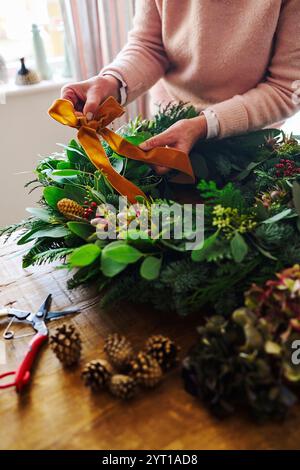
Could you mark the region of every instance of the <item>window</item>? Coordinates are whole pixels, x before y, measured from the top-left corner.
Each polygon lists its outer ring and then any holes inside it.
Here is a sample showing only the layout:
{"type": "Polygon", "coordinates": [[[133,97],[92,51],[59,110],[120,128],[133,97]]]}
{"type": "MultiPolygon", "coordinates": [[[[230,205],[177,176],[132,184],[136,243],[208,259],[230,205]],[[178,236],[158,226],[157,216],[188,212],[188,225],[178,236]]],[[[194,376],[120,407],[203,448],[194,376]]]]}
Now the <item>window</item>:
{"type": "Polygon", "coordinates": [[[0,0],[0,53],[6,62],[9,72],[10,78],[13,78],[19,66],[19,57],[25,57],[27,66],[34,66],[34,58],[32,36],[31,29],[33,24],[37,24],[39,28],[44,41],[48,61],[52,68],[55,75],[62,75],[62,71],[64,66],[64,27],[60,9],[59,0],[0,0]]]}

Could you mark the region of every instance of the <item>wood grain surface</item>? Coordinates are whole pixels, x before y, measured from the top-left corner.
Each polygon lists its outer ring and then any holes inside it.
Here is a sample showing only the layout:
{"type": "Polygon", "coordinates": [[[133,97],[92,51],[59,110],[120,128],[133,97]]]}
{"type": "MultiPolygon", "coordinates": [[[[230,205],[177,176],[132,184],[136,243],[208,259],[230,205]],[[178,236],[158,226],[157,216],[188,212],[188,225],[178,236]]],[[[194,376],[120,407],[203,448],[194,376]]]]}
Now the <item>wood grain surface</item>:
{"type": "MultiPolygon", "coordinates": [[[[172,371],[160,386],[153,391],[142,393],[132,401],[125,403],[113,398],[105,392],[95,395],[82,385],[80,371],[86,361],[103,356],[103,340],[108,333],[119,332],[128,336],[137,348],[141,347],[147,336],[154,333],[168,334],[181,345],[183,356],[196,337],[197,315],[182,319],[172,313],[163,314],[154,311],[150,308],[122,305],[105,312],[99,308],[99,298],[93,288],[68,291],[66,287],[67,272],[49,266],[23,270],[16,246],[10,243],[0,247],[0,306],[11,306],[32,310],[36,309],[48,293],[53,293],[53,309],[60,309],[75,305],[81,307],[82,313],[67,319],[80,330],[83,342],[83,354],[80,367],[73,371],[65,371],[47,345],[39,355],[30,385],[22,395],[17,395],[13,389],[0,390],[0,449],[152,449],[300,449],[300,409],[296,408],[284,424],[278,423],[259,425],[242,416],[235,416],[225,421],[218,421],[196,400],[184,391],[179,370],[172,371]]],[[[7,365],[0,365],[0,372],[12,369],[19,363],[25,351],[29,338],[5,342],[7,357],[7,365]]],[[[63,321],[50,323],[50,331],[63,321]]],[[[5,324],[1,322],[1,340],[5,324]]],[[[22,332],[28,331],[28,327],[22,327],[22,332]]]]}

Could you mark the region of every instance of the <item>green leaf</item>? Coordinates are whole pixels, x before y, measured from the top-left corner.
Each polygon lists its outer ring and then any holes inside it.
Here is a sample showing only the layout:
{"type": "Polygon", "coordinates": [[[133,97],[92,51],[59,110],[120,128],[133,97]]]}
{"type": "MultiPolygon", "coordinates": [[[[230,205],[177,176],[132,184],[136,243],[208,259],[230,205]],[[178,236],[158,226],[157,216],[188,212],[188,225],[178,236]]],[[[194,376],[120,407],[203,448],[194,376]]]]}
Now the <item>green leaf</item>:
{"type": "Polygon", "coordinates": [[[54,170],[52,173],[52,175],[62,177],[66,177],[68,178],[73,177],[77,177],[81,172],[81,171],[73,169],[67,169],[63,170],[54,170]]]}
{"type": "Polygon", "coordinates": [[[138,146],[139,145],[150,138],[151,138],[152,134],[149,132],[141,132],[134,136],[130,136],[126,135],[124,136],[125,140],[126,140],[134,145],[138,146]]]}
{"type": "Polygon", "coordinates": [[[101,261],[101,269],[104,275],[108,277],[113,277],[115,276],[124,270],[128,265],[129,264],[124,263],[120,263],[108,257],[105,253],[106,252],[102,252],[101,261]]]}
{"type": "Polygon", "coordinates": [[[68,222],[67,225],[70,231],[81,238],[85,240],[87,240],[90,236],[92,234],[95,232],[94,228],[89,224],[88,223],[74,222],[68,222]]]}
{"type": "Polygon", "coordinates": [[[45,222],[50,222],[51,220],[51,216],[47,210],[42,208],[37,208],[33,207],[35,208],[26,208],[27,213],[28,212],[35,217],[45,222]]]}
{"type": "Polygon", "coordinates": [[[67,161],[62,161],[58,162],[58,163],[56,168],[60,170],[69,169],[71,168],[71,166],[69,162],[67,161]]]}
{"type": "Polygon", "coordinates": [[[267,258],[273,260],[273,261],[277,261],[279,259],[274,256],[268,251],[263,248],[259,245],[257,244],[252,240],[253,245],[254,245],[261,254],[267,258]]]}
{"type": "Polygon", "coordinates": [[[300,185],[299,183],[295,181],[292,188],[293,200],[294,206],[296,210],[298,215],[300,215],[300,185]]]}
{"type": "Polygon", "coordinates": [[[72,139],[68,146],[63,146],[66,150],[67,156],[70,163],[75,165],[81,163],[83,158],[86,158],[84,152],[81,147],[77,144],[76,140],[72,139]]]}
{"type": "Polygon", "coordinates": [[[23,245],[29,242],[32,235],[38,231],[38,229],[34,229],[25,233],[22,237],[18,239],[17,244],[18,245],[23,245]]]}
{"type": "Polygon", "coordinates": [[[292,213],[292,209],[288,208],[290,209],[286,209],[279,213],[263,221],[262,223],[267,224],[272,224],[281,220],[285,218],[291,214],[292,213]]]}
{"type": "Polygon", "coordinates": [[[66,184],[65,183],[64,188],[65,197],[74,200],[80,204],[83,204],[85,198],[87,193],[86,190],[81,187],[77,186],[73,184],[66,184]]]}
{"type": "Polygon", "coordinates": [[[208,255],[212,253],[213,247],[217,239],[218,235],[218,231],[212,235],[204,241],[204,243],[200,249],[196,249],[192,251],[191,257],[193,261],[198,262],[204,261],[208,255]]]}
{"type": "Polygon", "coordinates": [[[161,258],[157,258],[153,256],[149,256],[147,257],[146,257],[141,265],[140,269],[140,273],[143,278],[150,281],[158,278],[159,277],[162,260],[161,258]]]}
{"type": "Polygon", "coordinates": [[[64,170],[55,170],[48,174],[48,177],[52,179],[54,181],[58,183],[63,184],[71,181],[77,179],[80,174],[82,174],[82,172],[78,170],[70,169],[66,169],[64,170]]]}
{"type": "Polygon", "coordinates": [[[105,247],[103,251],[105,254],[105,256],[118,263],[129,264],[135,263],[144,255],[140,251],[133,247],[122,241],[117,241],[109,244],[105,247]]]}
{"type": "Polygon", "coordinates": [[[39,238],[62,238],[70,234],[69,230],[66,227],[62,226],[54,226],[47,229],[39,230],[33,233],[26,241],[30,241],[39,238]]]}
{"type": "Polygon", "coordinates": [[[88,266],[94,262],[100,255],[101,251],[100,247],[94,244],[86,244],[74,250],[69,260],[71,267],[83,267],[88,266]]]}
{"type": "Polygon", "coordinates": [[[57,209],[57,203],[62,199],[65,197],[65,193],[63,189],[53,186],[46,186],[43,191],[43,195],[46,201],[49,206],[55,209],[57,209]]]}
{"type": "Polygon", "coordinates": [[[118,155],[119,154],[113,153],[111,157],[110,158],[110,162],[113,167],[114,168],[116,172],[120,174],[122,171],[124,166],[124,162],[123,158],[118,155]]]}
{"type": "Polygon", "coordinates": [[[232,255],[236,263],[241,263],[244,259],[248,252],[248,246],[243,237],[242,237],[237,231],[232,239],[230,244],[232,255]]]}

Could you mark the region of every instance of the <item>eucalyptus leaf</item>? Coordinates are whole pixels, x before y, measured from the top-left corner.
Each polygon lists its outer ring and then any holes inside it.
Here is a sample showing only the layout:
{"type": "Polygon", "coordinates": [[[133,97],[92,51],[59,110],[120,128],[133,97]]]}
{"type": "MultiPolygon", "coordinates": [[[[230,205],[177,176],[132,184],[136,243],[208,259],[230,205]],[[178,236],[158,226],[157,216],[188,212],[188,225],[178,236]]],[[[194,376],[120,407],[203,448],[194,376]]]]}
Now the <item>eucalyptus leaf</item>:
{"type": "Polygon", "coordinates": [[[122,241],[116,241],[109,244],[104,248],[103,252],[107,258],[122,264],[132,264],[137,262],[143,255],[140,251],[126,243],[122,241]]]}
{"type": "Polygon", "coordinates": [[[140,275],[145,279],[150,281],[158,278],[160,273],[161,263],[162,265],[162,260],[163,259],[152,256],[147,256],[149,257],[146,257],[141,265],[140,270],[140,275]]]}
{"type": "Polygon", "coordinates": [[[272,224],[281,220],[285,218],[291,214],[292,213],[292,209],[286,209],[281,212],[263,221],[262,223],[267,224],[272,224]]]}
{"type": "Polygon", "coordinates": [[[121,263],[114,260],[106,256],[105,252],[102,252],[101,261],[101,269],[103,274],[108,277],[113,277],[115,276],[124,270],[128,265],[127,263],[121,263]]]}
{"type": "Polygon", "coordinates": [[[25,210],[38,219],[39,219],[45,222],[51,222],[51,216],[47,210],[42,208],[25,208],[27,209],[25,210]]]}
{"type": "Polygon", "coordinates": [[[233,258],[234,259],[236,263],[241,263],[244,259],[246,256],[248,252],[248,246],[241,234],[238,232],[236,232],[230,243],[231,251],[233,258]]]}
{"type": "Polygon", "coordinates": [[[66,227],[62,226],[54,226],[47,229],[39,230],[35,232],[29,237],[27,241],[29,241],[40,238],[61,238],[65,237],[71,233],[69,231],[66,227]]]}
{"type": "Polygon", "coordinates": [[[69,264],[70,262],[71,267],[83,267],[91,265],[100,255],[101,251],[100,247],[94,244],[87,244],[75,249],[69,259],[69,264]]]}

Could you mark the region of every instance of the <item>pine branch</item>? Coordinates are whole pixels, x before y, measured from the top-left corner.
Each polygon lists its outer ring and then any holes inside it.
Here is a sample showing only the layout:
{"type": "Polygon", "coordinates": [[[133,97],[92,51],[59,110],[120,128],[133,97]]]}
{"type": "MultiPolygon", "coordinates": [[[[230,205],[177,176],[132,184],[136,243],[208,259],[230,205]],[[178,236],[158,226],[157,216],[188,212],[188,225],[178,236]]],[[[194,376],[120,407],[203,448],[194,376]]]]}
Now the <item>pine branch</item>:
{"type": "Polygon", "coordinates": [[[41,265],[47,263],[52,263],[59,260],[63,260],[65,259],[67,255],[69,255],[73,252],[73,248],[66,248],[62,248],[50,249],[44,252],[38,253],[37,254],[33,256],[32,261],[33,260],[32,264],[37,265],[41,265]]]}
{"type": "Polygon", "coordinates": [[[44,239],[42,240],[38,240],[33,246],[26,254],[23,258],[23,264],[22,262],[23,269],[36,264],[41,264],[47,260],[42,261],[43,255],[44,253],[51,252],[58,249],[66,249],[63,241],[56,241],[48,239],[44,239]],[[40,259],[40,263],[36,261],[40,259]]]}
{"type": "Polygon", "coordinates": [[[1,229],[0,227],[0,237],[2,236],[6,237],[4,239],[4,243],[6,243],[9,239],[16,231],[20,230],[22,234],[26,229],[28,229],[30,219],[27,220],[24,220],[19,223],[14,224],[3,228],[1,229]]]}

